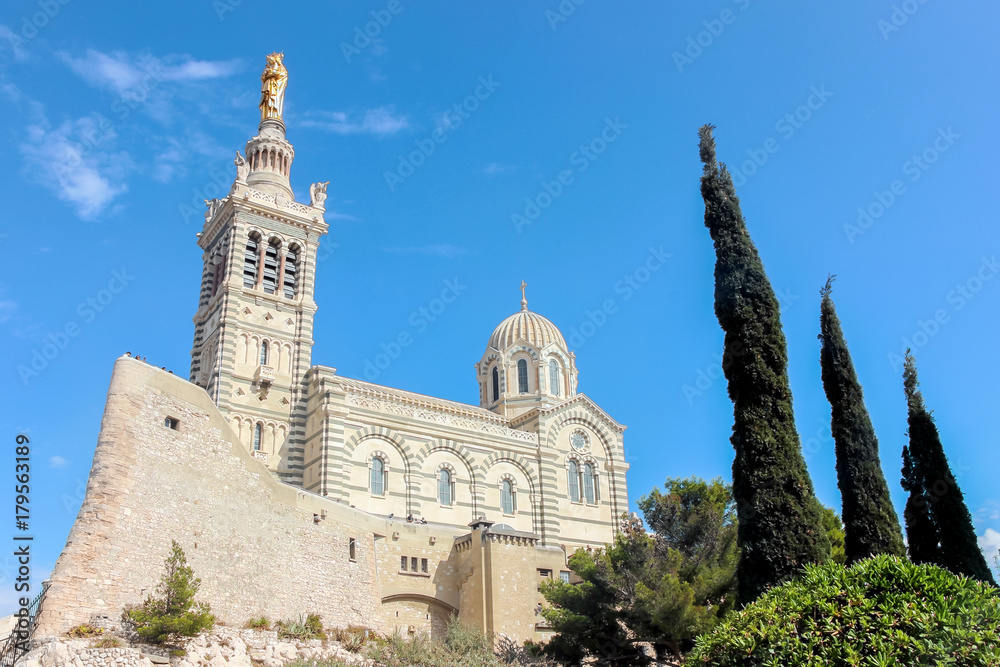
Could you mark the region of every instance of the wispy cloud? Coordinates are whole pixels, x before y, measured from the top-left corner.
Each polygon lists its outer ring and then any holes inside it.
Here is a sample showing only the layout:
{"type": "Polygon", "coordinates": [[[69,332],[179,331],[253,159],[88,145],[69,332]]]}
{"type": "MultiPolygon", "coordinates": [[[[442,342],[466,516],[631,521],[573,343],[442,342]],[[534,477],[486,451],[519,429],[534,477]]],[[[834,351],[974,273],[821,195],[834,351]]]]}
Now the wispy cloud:
{"type": "Polygon", "coordinates": [[[63,457],[56,455],[49,458],[49,467],[59,469],[68,467],[69,461],[63,457]]]}
{"type": "Polygon", "coordinates": [[[483,168],[483,173],[490,175],[494,175],[505,172],[514,170],[517,168],[514,166],[503,165],[499,163],[490,163],[483,168]]]}
{"type": "Polygon", "coordinates": [[[89,84],[123,94],[134,88],[147,85],[151,79],[161,82],[191,83],[231,76],[239,69],[239,61],[208,61],[194,60],[186,55],[174,55],[159,57],[146,53],[134,55],[119,51],[104,53],[90,48],[83,57],[75,57],[62,51],[57,55],[76,73],[89,84]]]}
{"type": "Polygon", "coordinates": [[[1000,501],[993,499],[989,499],[984,506],[978,509],[976,513],[978,520],[987,521],[1000,521],[1000,501]]]}
{"type": "Polygon", "coordinates": [[[991,528],[987,528],[984,534],[978,537],[978,543],[985,555],[988,563],[992,566],[995,562],[995,558],[1000,554],[1000,532],[991,528]]]}
{"type": "Polygon", "coordinates": [[[113,151],[116,135],[109,121],[101,117],[85,117],[63,122],[58,127],[52,127],[42,111],[26,129],[25,137],[19,146],[28,176],[49,189],[58,198],[71,204],[82,219],[93,219],[109,206],[117,196],[128,191],[123,179],[133,164],[127,152],[113,151]]]}
{"type": "Polygon", "coordinates": [[[414,254],[431,256],[445,258],[452,258],[464,255],[469,254],[470,250],[449,244],[441,244],[439,245],[431,245],[412,247],[388,247],[380,248],[385,252],[393,254],[414,254]]]}
{"type": "Polygon", "coordinates": [[[303,127],[309,127],[339,134],[373,134],[379,136],[386,136],[395,134],[410,127],[410,123],[407,117],[395,114],[391,107],[380,107],[364,112],[363,117],[352,116],[346,112],[317,111],[308,113],[297,124],[303,127]]]}

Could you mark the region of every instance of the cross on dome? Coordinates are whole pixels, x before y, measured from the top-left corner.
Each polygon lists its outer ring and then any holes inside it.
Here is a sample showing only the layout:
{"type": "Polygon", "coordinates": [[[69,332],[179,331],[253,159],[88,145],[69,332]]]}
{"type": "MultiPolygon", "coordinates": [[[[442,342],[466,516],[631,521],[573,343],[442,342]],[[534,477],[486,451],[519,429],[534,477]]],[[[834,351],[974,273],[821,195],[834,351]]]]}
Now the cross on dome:
{"type": "Polygon", "coordinates": [[[527,302],[525,294],[527,283],[522,280],[520,287],[522,293],[521,306],[522,311],[527,311],[527,302]]]}

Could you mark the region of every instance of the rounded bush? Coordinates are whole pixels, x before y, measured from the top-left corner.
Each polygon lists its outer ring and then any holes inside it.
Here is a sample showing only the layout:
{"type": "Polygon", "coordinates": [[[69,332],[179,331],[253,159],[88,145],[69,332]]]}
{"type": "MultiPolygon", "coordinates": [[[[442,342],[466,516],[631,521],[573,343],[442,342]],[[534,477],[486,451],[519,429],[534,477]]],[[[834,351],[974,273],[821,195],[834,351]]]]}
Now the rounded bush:
{"type": "Polygon", "coordinates": [[[927,665],[1000,666],[1000,590],[931,565],[915,565],[895,557],[883,555],[855,563],[849,568],[833,563],[806,567],[803,576],[767,591],[760,599],[728,617],[711,632],[701,636],[685,662],[685,666],[710,665],[721,667],[811,665],[856,665],[860,666],[927,665]]]}

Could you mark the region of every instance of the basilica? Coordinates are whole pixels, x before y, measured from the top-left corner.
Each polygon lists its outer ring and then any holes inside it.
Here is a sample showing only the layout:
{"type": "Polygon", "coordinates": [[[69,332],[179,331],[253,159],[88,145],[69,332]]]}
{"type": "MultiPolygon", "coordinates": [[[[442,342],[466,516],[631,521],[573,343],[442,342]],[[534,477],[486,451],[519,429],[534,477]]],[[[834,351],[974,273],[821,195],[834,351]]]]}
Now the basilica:
{"type": "Polygon", "coordinates": [[[439,633],[449,615],[518,639],[545,639],[547,628],[540,614],[540,582],[553,578],[575,581],[566,560],[577,548],[597,548],[612,541],[628,502],[622,426],[578,389],[577,359],[557,326],[529,308],[522,282],[520,306],[484,338],[484,351],[475,368],[479,405],[459,403],[343,376],[312,359],[317,250],[329,227],[324,218],[327,182],[312,183],[309,202],[297,202],[290,181],[295,152],[287,138],[282,109],[288,77],[281,54],[271,54],[262,76],[259,131],[236,157],[236,177],[226,198],[208,201],[204,227],[197,237],[204,259],[188,382],[124,357],[116,363],[86,499],[53,574],[40,621],[50,631],[108,616],[150,587],[148,568],[122,565],[162,552],[171,538],[185,545],[214,610],[235,624],[257,612],[273,616],[318,611],[328,623],[360,624],[380,630],[439,633]],[[118,573],[118,580],[94,573],[101,570],[118,573]],[[146,553],[129,555],[128,543],[146,553]]]}

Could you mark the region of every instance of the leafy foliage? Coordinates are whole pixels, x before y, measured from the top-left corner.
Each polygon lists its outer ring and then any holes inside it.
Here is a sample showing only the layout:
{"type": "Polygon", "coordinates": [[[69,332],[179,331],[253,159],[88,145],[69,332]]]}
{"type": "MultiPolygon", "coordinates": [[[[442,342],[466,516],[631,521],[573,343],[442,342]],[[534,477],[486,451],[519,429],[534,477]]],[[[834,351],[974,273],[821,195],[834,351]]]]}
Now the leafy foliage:
{"type": "Polygon", "coordinates": [[[158,597],[149,596],[141,606],[127,611],[125,615],[127,621],[134,625],[135,632],[144,640],[154,643],[158,643],[181,636],[194,636],[204,630],[210,630],[216,622],[206,603],[194,603],[193,599],[202,581],[195,577],[192,568],[187,565],[186,556],[178,543],[172,540],[171,553],[165,560],[165,572],[157,587],[158,597]]]}
{"type": "Polygon", "coordinates": [[[779,306],[757,251],[750,238],[729,171],[718,164],[711,124],[700,128],[700,155],[704,168],[700,189],[705,203],[705,222],[715,246],[715,313],[725,334],[723,367],[734,408],[732,444],[736,454],[733,466],[733,489],[739,516],[739,543],[741,552],[738,574],[740,600],[745,603],[755,599],[769,587],[795,576],[805,564],[828,560],[831,546],[821,524],[821,507],[814,494],[795,426],[787,368],[787,348],[781,325],[779,306]]]}
{"type": "Polygon", "coordinates": [[[964,496],[951,470],[932,416],[925,406],[919,386],[914,358],[908,349],[904,366],[904,388],[907,400],[909,446],[904,452],[904,488],[909,487],[912,501],[907,503],[907,526],[913,525],[920,531],[917,536],[922,549],[927,549],[928,555],[921,554],[920,558],[935,562],[954,573],[971,577],[991,584],[995,583],[985,557],[979,547],[971,515],[964,501],[964,496]],[[927,513],[927,518],[921,517],[920,513],[927,513]]]}
{"type": "Polygon", "coordinates": [[[831,561],[842,565],[846,563],[845,538],[845,534],[844,527],[840,518],[832,508],[824,507],[822,516],[823,526],[826,531],[831,544],[831,561]]]}
{"type": "Polygon", "coordinates": [[[712,632],[700,638],[694,651],[687,656],[685,666],[710,665],[721,667],[809,665],[957,665],[981,667],[1000,665],[1000,594],[991,587],[934,566],[913,564],[894,556],[882,555],[845,567],[832,563],[808,566],[802,577],[771,590],[756,602],[729,617],[712,632]]]}
{"type": "Polygon", "coordinates": [[[831,275],[822,291],[820,327],[822,379],[826,395],[831,405],[831,430],[835,445],[838,484],[843,501],[843,518],[845,530],[844,550],[849,563],[881,553],[904,557],[905,549],[899,523],[880,462],[878,441],[864,399],[862,388],[856,374],[831,295],[833,279],[831,275]]]}
{"type": "Polygon", "coordinates": [[[647,534],[638,518],[623,516],[622,529],[611,546],[592,552],[577,550],[568,563],[584,582],[574,585],[548,581],[542,590],[550,606],[541,612],[556,632],[545,649],[547,654],[568,663],[590,658],[598,664],[643,665],[651,661],[639,644],[650,644],[658,658],[677,655],[692,645],[695,636],[713,627],[735,601],[735,573],[738,556],[736,537],[737,526],[731,488],[719,479],[708,482],[695,478],[670,478],[662,493],[658,488],[638,502],[654,533],[647,534]]]}
{"type": "Polygon", "coordinates": [[[244,626],[246,629],[257,630],[271,630],[271,621],[264,615],[257,617],[251,617],[244,626]]]}
{"type": "Polygon", "coordinates": [[[326,639],[327,638],[323,628],[320,615],[314,613],[310,613],[304,618],[300,615],[298,620],[283,620],[275,623],[275,629],[277,630],[279,638],[283,638],[297,640],[326,639]]]}
{"type": "Polygon", "coordinates": [[[67,633],[71,638],[85,638],[97,636],[103,634],[104,630],[103,628],[92,626],[88,624],[80,624],[70,629],[67,633]]]}

